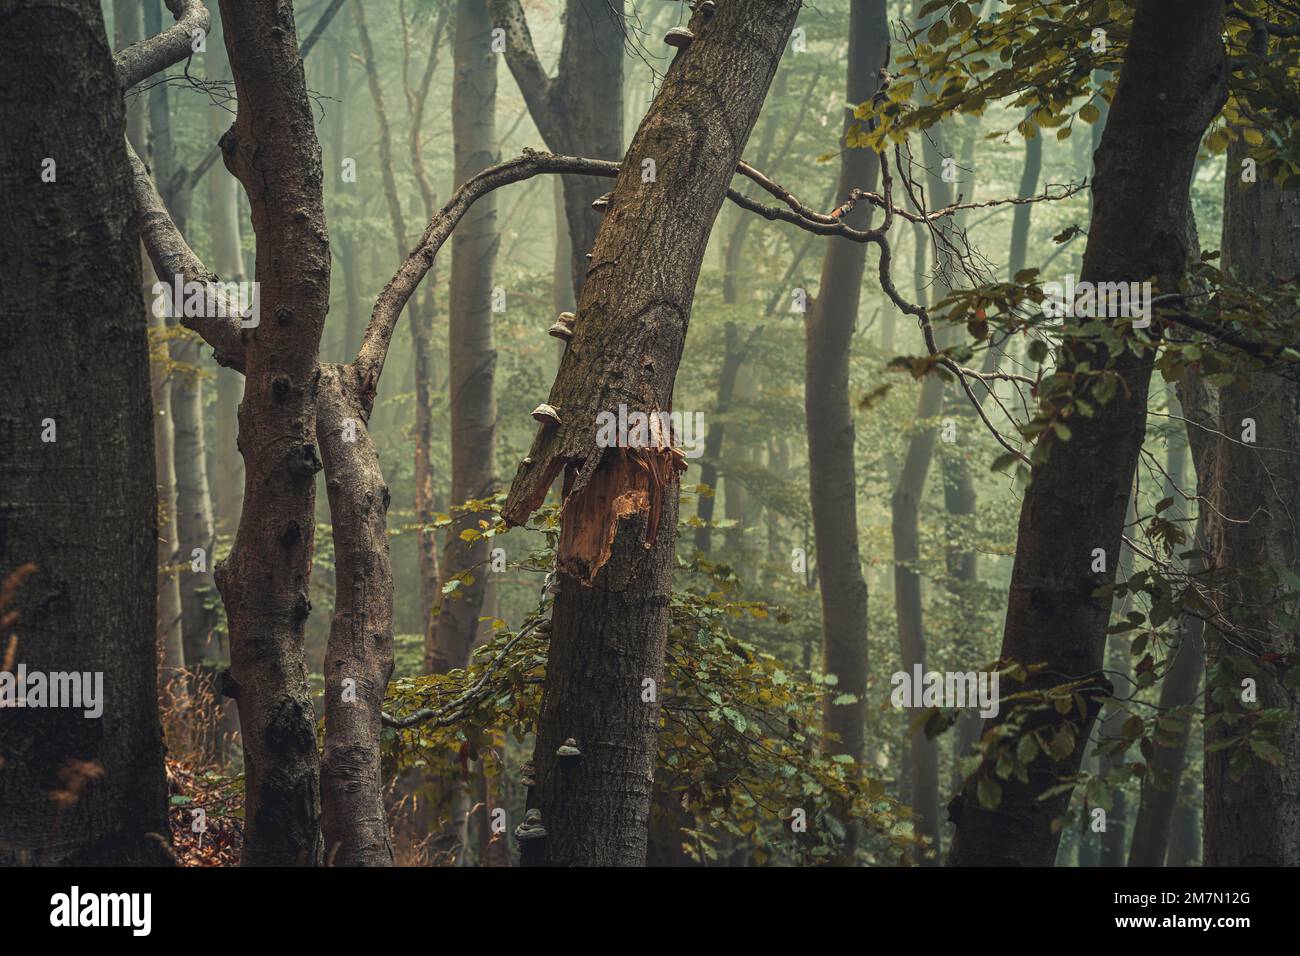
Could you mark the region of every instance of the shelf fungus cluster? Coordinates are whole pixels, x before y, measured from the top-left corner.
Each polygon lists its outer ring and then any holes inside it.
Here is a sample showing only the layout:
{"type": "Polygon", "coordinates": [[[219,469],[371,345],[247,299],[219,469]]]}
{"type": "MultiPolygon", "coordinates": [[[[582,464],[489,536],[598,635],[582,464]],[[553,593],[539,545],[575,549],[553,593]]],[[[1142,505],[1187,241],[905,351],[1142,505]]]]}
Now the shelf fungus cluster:
{"type": "Polygon", "coordinates": [[[562,745],[557,749],[556,754],[561,764],[571,766],[581,759],[582,753],[575,738],[570,737],[566,739],[562,745]]]}
{"type": "Polygon", "coordinates": [[[521,843],[543,839],[547,836],[547,832],[542,822],[541,811],[536,808],[527,810],[524,820],[515,828],[515,839],[521,843]]]}

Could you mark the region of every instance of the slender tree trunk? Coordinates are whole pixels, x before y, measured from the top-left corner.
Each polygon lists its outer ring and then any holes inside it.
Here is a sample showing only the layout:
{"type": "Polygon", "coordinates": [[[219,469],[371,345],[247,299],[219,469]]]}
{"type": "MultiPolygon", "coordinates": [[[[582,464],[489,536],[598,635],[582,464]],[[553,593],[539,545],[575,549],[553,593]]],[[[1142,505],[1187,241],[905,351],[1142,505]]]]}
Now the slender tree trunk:
{"type": "Polygon", "coordinates": [[[358,390],[348,379],[353,367],[328,365],[322,369],[317,429],[322,451],[332,521],[337,586],[325,666],[325,748],[321,766],[324,835],[327,861],[334,865],[387,866],[394,862],[382,796],[380,753],[382,703],[393,666],[392,637],[393,582],[385,522],[390,497],[358,398],[358,390]]]}
{"type": "Polygon", "coordinates": [[[211,655],[210,642],[217,619],[213,602],[216,596],[211,574],[215,537],[211,499],[209,493],[204,432],[202,387],[202,342],[196,335],[179,342],[173,350],[173,361],[185,366],[172,376],[171,399],[174,427],[174,455],[176,478],[177,537],[180,563],[190,565],[179,573],[185,663],[191,667],[211,655]],[[196,565],[195,549],[202,550],[201,561],[196,565]]]}
{"type": "Polygon", "coordinates": [[[677,54],[622,164],[579,303],[577,326],[547,403],[558,409],[560,424],[541,427],[503,509],[507,521],[518,526],[542,503],[553,480],[564,470],[566,502],[557,563],[560,591],[553,610],[551,640],[534,760],[538,779],[533,798],[549,836],[524,852],[524,862],[558,865],[644,865],[667,632],[678,496],[676,456],[663,447],[598,448],[594,427],[601,412],[616,413],[620,401],[648,414],[668,409],[708,236],[798,13],[799,0],[757,0],[746,5],[720,4],[709,21],[707,8],[698,7],[691,21],[695,42],[677,54]],[[556,749],[569,737],[575,738],[583,756],[561,763],[556,749]]]}
{"type": "Polygon", "coordinates": [[[299,53],[291,3],[221,0],[226,46],[240,100],[235,123],[221,141],[225,162],[249,195],[257,247],[255,278],[260,284],[260,322],[246,340],[244,363],[246,389],[239,416],[239,444],[247,474],[240,528],[229,557],[216,569],[216,581],[226,605],[231,644],[231,678],[225,691],[237,698],[246,761],[245,865],[311,865],[321,862],[319,758],[303,648],[315,530],[315,477],[321,466],[316,435],[319,342],[328,306],[330,255],[323,210],[320,154],[299,53]]]}
{"type": "MultiPolygon", "coordinates": [[[[1220,393],[1214,508],[1207,513],[1212,565],[1233,575],[1217,597],[1228,627],[1206,632],[1207,666],[1204,840],[1206,866],[1300,866],[1300,708],[1278,665],[1265,662],[1279,658],[1294,663],[1299,646],[1293,623],[1300,609],[1285,575],[1300,572],[1300,432],[1295,379],[1240,364],[1238,370],[1248,386],[1223,388],[1220,393]],[[1253,742],[1212,749],[1213,745],[1251,732],[1251,712],[1271,708],[1279,711],[1272,758],[1253,742]],[[1243,680],[1254,681],[1256,699],[1244,701],[1243,680]]],[[[1300,192],[1282,190],[1264,176],[1256,183],[1241,183],[1240,172],[1247,147],[1238,143],[1229,152],[1223,228],[1223,268],[1262,290],[1300,277],[1300,248],[1295,241],[1300,225],[1300,192]]],[[[1279,317],[1296,327],[1300,312],[1294,309],[1279,317]]]]}
{"type": "MultiPolygon", "coordinates": [[[[1004,687],[1003,699],[1020,690],[1043,690],[1071,679],[1091,682],[1082,689],[1090,707],[1082,720],[1042,711],[1027,717],[1024,731],[1073,732],[1074,745],[1063,761],[1041,755],[1029,766],[1029,782],[1003,780],[997,807],[981,807],[972,784],[950,807],[957,826],[950,865],[1021,864],[1051,866],[1061,836],[1051,825],[1068,804],[1069,792],[1041,801],[1040,793],[1077,771],[1099,703],[1108,690],[1101,672],[1110,602],[1093,594],[1112,581],[1127,501],[1145,429],[1145,409],[1151,366],[1146,354],[1109,356],[1103,346],[1080,341],[1066,347],[1058,363],[1065,373],[1086,360],[1094,369],[1111,365],[1122,380],[1114,398],[1098,407],[1093,418],[1072,420],[1072,437],[1067,443],[1046,436],[1022,506],[1002,656],[1025,664],[1046,663],[1022,686],[1004,687]],[[1094,574],[1094,548],[1107,555],[1106,571],[1094,574]]],[[[1200,139],[1226,97],[1226,67],[1221,38],[1223,0],[1200,0],[1194,3],[1148,0],[1137,7],[1118,89],[1096,159],[1095,206],[1081,276],[1083,282],[1154,279],[1155,294],[1175,291],[1189,259],[1197,253],[1189,199],[1190,180],[1200,139]]],[[[1004,723],[1018,708],[1004,704],[993,725],[1004,723]]],[[[981,779],[993,773],[992,765],[983,768],[981,779]]]]}
{"type": "MultiPolygon", "coordinates": [[[[855,433],[849,390],[849,361],[865,265],[865,246],[831,237],[826,244],[817,297],[807,316],[805,330],[805,413],[808,436],[810,497],[822,612],[822,664],[824,673],[837,679],[823,702],[823,730],[837,738],[828,744],[829,751],[862,760],[866,713],[867,649],[867,591],[858,551],[855,433]],[[851,702],[834,703],[845,694],[851,702]]],[[[887,57],[889,35],[884,0],[852,0],[845,100],[852,106],[869,100],[878,87],[878,73],[887,57]]],[[[874,189],[879,172],[878,156],[866,149],[843,150],[837,195],[845,197],[852,188],[874,189]]],[[[871,208],[861,204],[848,214],[849,225],[860,230],[870,226],[871,208]]],[[[851,860],[856,844],[856,828],[851,826],[842,859],[851,860]]],[[[842,118],[845,134],[856,124],[850,110],[842,118]]]]}
{"type": "MultiPolygon", "coordinates": [[[[212,493],[215,523],[222,532],[233,537],[239,525],[243,493],[243,464],[237,448],[238,411],[244,388],[243,376],[231,369],[218,368],[216,372],[216,432],[213,458],[212,493]]],[[[212,267],[228,281],[243,282],[246,276],[241,243],[241,208],[238,182],[222,168],[214,168],[206,175],[210,229],[213,254],[212,267]]],[[[209,57],[220,57],[221,68],[210,74],[228,78],[229,69],[220,35],[209,36],[209,57]]],[[[226,129],[221,110],[208,109],[209,134],[215,143],[226,129]]],[[[209,551],[208,564],[212,568],[215,556],[209,551]]],[[[209,648],[207,656],[216,657],[216,648],[209,648]]],[[[214,16],[214,35],[219,19],[214,16]]]]}
{"type": "MultiPolygon", "coordinates": [[[[1189,738],[1191,733],[1190,719],[1182,718],[1183,726],[1169,746],[1155,745],[1148,771],[1142,778],[1140,801],[1132,832],[1128,860],[1128,866],[1164,866],[1170,844],[1178,795],[1184,781],[1189,738]]],[[[1170,650],[1171,658],[1162,680],[1158,705],[1162,713],[1189,706],[1195,701],[1204,668],[1203,620],[1198,616],[1187,612],[1179,617],[1177,642],[1170,650]]],[[[1194,450],[1201,446],[1210,446],[1209,433],[1189,426],[1186,439],[1181,441],[1171,436],[1167,453],[1165,497],[1175,497],[1182,486],[1189,438],[1194,450]]],[[[1198,493],[1208,493],[1211,486],[1209,455],[1199,452],[1192,455],[1196,470],[1198,493]]],[[[1170,414],[1198,418],[1196,411],[1183,409],[1174,390],[1169,389],[1170,414]]],[[[1198,513],[1192,547],[1202,552],[1206,549],[1203,518],[1198,513]]],[[[1187,564],[1188,575],[1195,577],[1204,572],[1204,559],[1195,554],[1187,564]]]]}
{"type": "MultiPolygon", "coordinates": [[[[623,81],[622,60],[625,41],[624,0],[567,0],[563,40],[556,76],[548,78],[534,49],[520,0],[487,0],[494,26],[506,30],[506,59],[528,106],[529,112],[547,146],[556,153],[616,161],[623,153],[623,81]]],[[[570,239],[572,283],[575,298],[579,298],[589,270],[586,255],[591,252],[602,218],[590,206],[605,190],[605,182],[591,177],[563,176],[564,204],[570,239]]]]}
{"type": "MultiPolygon", "coordinates": [[[[935,447],[936,431],[933,423],[913,433],[891,499],[891,527],[893,542],[895,607],[903,671],[910,675],[917,666],[924,672],[927,662],[921,575],[917,569],[920,559],[920,506],[935,447]]],[[[928,840],[936,855],[917,854],[921,865],[939,865],[940,841],[938,741],[927,737],[923,726],[917,726],[909,732],[909,796],[917,833],[928,840]]],[[[946,382],[933,373],[922,382],[916,417],[919,422],[936,418],[942,410],[946,382]]],[[[952,201],[950,184],[935,174],[926,178],[929,204],[940,209],[952,201]]],[[[954,265],[948,256],[936,252],[936,301],[948,294],[948,278],[954,265]]],[[[924,164],[931,170],[939,169],[943,160],[932,136],[924,142],[924,164]]],[[[919,303],[927,300],[918,275],[917,292],[919,303]]],[[[949,344],[947,330],[938,332],[941,346],[949,344]]],[[[955,224],[940,228],[947,235],[960,226],[955,224]]],[[[918,239],[930,240],[929,231],[917,234],[918,239]]],[[[918,247],[918,265],[924,261],[918,247]]]]}
{"type": "Polygon", "coordinates": [[[6,226],[0,235],[0,355],[0,585],[12,590],[1,658],[6,671],[25,665],[30,673],[83,671],[92,677],[101,713],[83,697],[84,708],[0,709],[0,865],[163,865],[170,838],[165,812],[166,788],[156,694],[155,625],[158,525],[148,347],[135,215],[124,139],[125,109],[98,2],[87,0],[17,0],[7,5],[0,40],[0,120],[9,138],[0,171],[6,226]],[[66,300],[76,290],[77,308],[50,308],[66,300]]]}
{"type": "MultiPolygon", "coordinates": [[[[489,194],[474,205],[453,233],[449,307],[449,378],[451,429],[452,506],[491,495],[498,480],[495,467],[496,407],[493,387],[496,355],[493,333],[493,272],[499,241],[495,197],[489,194]]],[[[456,14],[453,93],[454,181],[458,185],[496,161],[495,105],[496,101],[496,57],[489,41],[492,25],[485,4],[473,0],[460,0],[456,14]]],[[[458,517],[448,530],[440,570],[443,590],[454,581],[460,582],[452,594],[443,593],[431,621],[432,635],[427,671],[444,673],[465,667],[479,631],[479,619],[485,595],[490,539],[463,541],[461,530],[478,529],[480,520],[492,520],[487,512],[472,512],[458,517]]],[[[451,822],[439,843],[444,855],[454,855],[458,862],[466,849],[469,791],[458,775],[447,774],[443,778],[451,797],[448,811],[451,822]]]]}
{"type": "MultiPolygon", "coordinates": [[[[157,619],[156,634],[162,657],[162,670],[159,676],[159,691],[164,691],[178,678],[185,665],[182,624],[183,612],[181,591],[177,566],[180,560],[177,508],[176,473],[174,463],[174,426],[169,379],[171,374],[166,319],[150,310],[148,324],[154,335],[154,356],[151,365],[151,392],[153,403],[154,469],[158,490],[159,514],[158,518],[157,619]]],[[[172,277],[158,276],[158,281],[169,284],[172,277]]]]}
{"type": "Polygon", "coordinates": [[[724,329],[724,352],[718,380],[718,391],[713,420],[706,429],[699,483],[710,487],[714,493],[700,496],[697,506],[697,516],[703,524],[695,529],[694,546],[706,555],[711,551],[713,515],[715,511],[718,476],[718,461],[724,435],[723,425],[717,418],[727,414],[750,339],[742,345],[736,324],[728,321],[724,329]]]}
{"type": "MultiPolygon", "coordinates": [[[[479,199],[461,221],[452,237],[449,338],[452,478],[452,505],[488,496],[496,485],[495,452],[496,405],[493,389],[496,354],[492,325],[493,270],[498,241],[493,195],[479,199]]],[[[460,0],[457,12],[454,54],[453,125],[455,141],[455,183],[460,184],[496,161],[495,123],[496,59],[488,39],[493,26],[482,3],[460,0]]],[[[457,519],[448,531],[441,568],[444,587],[460,574],[474,578],[443,598],[434,622],[432,672],[442,673],[465,666],[479,629],[478,619],[484,598],[489,540],[462,541],[459,532],[491,516],[477,511],[457,519]]]]}
{"type": "MultiPolygon", "coordinates": [[[[894,572],[894,594],[903,671],[910,676],[918,665],[923,672],[927,663],[920,572],[916,569],[920,558],[919,511],[936,439],[936,427],[930,424],[913,433],[891,502],[894,572]]],[[[910,783],[911,803],[917,833],[927,838],[937,852],[939,848],[938,741],[926,737],[923,727],[918,727],[910,732],[910,783]]],[[[934,419],[942,409],[945,381],[937,375],[930,375],[923,381],[917,409],[917,421],[934,419]]],[[[935,858],[917,856],[921,864],[938,864],[935,858]]]]}

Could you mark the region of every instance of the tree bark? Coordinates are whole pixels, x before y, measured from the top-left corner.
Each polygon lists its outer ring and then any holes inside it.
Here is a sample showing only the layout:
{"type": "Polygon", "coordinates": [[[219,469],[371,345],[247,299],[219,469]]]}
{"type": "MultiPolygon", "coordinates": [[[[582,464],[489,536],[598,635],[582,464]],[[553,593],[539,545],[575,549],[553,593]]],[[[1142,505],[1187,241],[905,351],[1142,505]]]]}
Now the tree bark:
{"type": "Polygon", "coordinates": [[[117,865],[166,863],[169,837],[161,734],[156,699],[155,626],[158,523],[148,347],[136,224],[124,138],[125,112],[98,2],[82,0],[7,3],[0,39],[0,120],[9,139],[0,174],[5,226],[0,233],[0,355],[0,578],[15,590],[3,613],[17,615],[5,631],[6,671],[24,663],[30,672],[98,672],[102,677],[102,715],[89,719],[84,708],[0,709],[0,865],[117,865]],[[41,181],[45,160],[54,160],[54,182],[41,181]],[[54,307],[66,299],[76,289],[76,309],[54,307]]]}
{"type": "MultiPolygon", "coordinates": [[[[822,706],[822,730],[836,739],[827,742],[828,751],[849,756],[860,765],[864,747],[867,673],[867,587],[862,572],[858,546],[855,433],[849,390],[849,362],[865,265],[865,246],[831,237],[827,240],[816,300],[810,306],[805,325],[805,408],[809,461],[809,490],[822,614],[822,670],[837,681],[827,692],[822,706]],[[851,695],[851,703],[835,704],[841,695],[851,695]]],[[[842,127],[846,135],[856,123],[851,108],[870,99],[879,85],[878,71],[886,65],[890,37],[884,0],[852,0],[850,11],[845,110],[842,127]]],[[[843,149],[836,196],[846,196],[853,188],[874,189],[879,173],[879,157],[869,149],[843,149]]],[[[860,203],[844,218],[852,228],[867,229],[871,222],[871,207],[860,203]]],[[[841,859],[852,860],[858,828],[849,825],[841,859]]]]}
{"type": "Polygon", "coordinates": [[[352,366],[326,365],[321,370],[317,430],[321,445],[332,524],[336,573],[336,595],[325,664],[325,748],[321,763],[322,825],[328,863],[343,866],[388,866],[394,862],[382,794],[380,755],[382,705],[393,666],[393,581],[385,518],[391,497],[379,465],[379,457],[364,423],[368,413],[358,397],[364,392],[352,366]]]}
{"type": "MultiPolygon", "coordinates": [[[[1050,458],[1034,466],[1022,508],[1002,652],[1003,659],[1048,665],[1022,685],[1004,688],[1004,698],[1020,690],[1043,690],[1069,680],[1085,680],[1084,697],[1090,703],[1076,730],[1073,751],[1062,761],[1041,754],[1029,767],[1029,783],[1005,780],[997,808],[981,808],[974,794],[974,781],[950,808],[957,827],[949,865],[1053,865],[1060,836],[1051,825],[1068,804],[1069,792],[1044,801],[1038,795],[1077,769],[1102,697],[1108,692],[1101,671],[1110,601],[1093,593],[1112,582],[1128,496],[1145,429],[1145,408],[1151,368],[1147,355],[1108,355],[1104,346],[1078,342],[1065,348],[1058,363],[1065,372],[1086,360],[1094,369],[1111,365],[1122,380],[1114,398],[1098,407],[1093,418],[1072,420],[1073,437],[1066,443],[1048,437],[1050,458]],[[1092,551],[1100,547],[1108,557],[1105,573],[1092,573],[1092,551]]],[[[1188,260],[1197,253],[1189,199],[1190,182],[1200,138],[1226,98],[1226,66],[1221,37],[1223,0],[1175,3],[1170,0],[1147,0],[1137,7],[1118,89],[1096,159],[1094,210],[1081,276],[1082,281],[1153,280],[1154,293],[1175,292],[1188,260]]],[[[1040,711],[1027,719],[1026,728],[1063,728],[1068,717],[1040,711]]],[[[1004,723],[1017,708],[1005,705],[992,723],[1004,723]]]]}
{"type": "MultiPolygon", "coordinates": [[[[1132,831],[1128,859],[1128,866],[1164,866],[1170,844],[1178,795],[1184,781],[1188,743],[1191,732],[1190,719],[1186,721],[1173,746],[1155,746],[1150,762],[1151,767],[1142,779],[1140,800],[1132,831]]],[[[1179,618],[1177,643],[1170,648],[1171,658],[1162,680],[1158,705],[1162,714],[1173,708],[1187,707],[1195,701],[1204,668],[1203,620],[1195,614],[1185,613],[1179,618]]],[[[1169,475],[1164,492],[1164,497],[1175,497],[1182,484],[1188,445],[1192,446],[1198,494],[1207,494],[1212,485],[1210,456],[1199,448],[1210,445],[1207,432],[1188,426],[1185,440],[1169,439],[1166,469],[1169,475]]],[[[1173,388],[1169,390],[1170,414],[1198,418],[1197,411],[1184,409],[1173,388]]],[[[1203,518],[1198,512],[1192,547],[1203,553],[1206,548],[1203,518]]],[[[1205,571],[1203,557],[1195,554],[1187,563],[1188,575],[1195,578],[1205,571]]]]}
{"type": "Polygon", "coordinates": [[[541,849],[525,851],[524,862],[557,865],[644,865],[666,641],[678,500],[675,455],[663,447],[597,448],[595,429],[599,412],[617,412],[620,402],[648,414],[668,409],[708,236],[798,13],[799,0],[762,0],[744,5],[720,4],[710,20],[701,6],[691,19],[695,42],[677,54],[623,162],[580,298],[576,329],[549,397],[562,422],[539,429],[527,462],[520,465],[503,511],[508,522],[521,525],[539,507],[556,475],[565,470],[565,506],[557,565],[560,588],[552,616],[552,635],[534,758],[538,779],[533,798],[548,834],[541,849]],[[555,750],[570,736],[576,739],[583,755],[562,765],[555,750]]]}
{"type": "MultiPolygon", "coordinates": [[[[506,30],[506,61],[524,97],[531,116],[543,140],[553,152],[616,161],[623,153],[623,51],[625,39],[624,0],[567,0],[562,47],[555,77],[548,77],[534,50],[525,14],[519,0],[487,0],[493,26],[506,30]]],[[[602,219],[590,206],[604,191],[604,183],[590,177],[564,176],[564,207],[568,226],[574,299],[579,299],[588,271],[586,254],[591,251],[602,219]]]]}
{"type": "Polygon", "coordinates": [[[231,644],[231,692],[237,694],[246,770],[245,865],[312,865],[321,862],[319,758],[303,648],[315,530],[315,474],[321,467],[316,435],[319,342],[328,306],[330,254],[323,209],[320,154],[299,54],[292,5],[286,0],[268,4],[241,0],[221,0],[226,46],[239,97],[237,120],[221,141],[225,163],[248,193],[257,243],[255,280],[260,283],[260,323],[244,335],[245,396],[239,411],[239,443],[247,475],[240,528],[229,557],[217,568],[216,581],[226,605],[231,644]]]}
{"type": "MultiPolygon", "coordinates": [[[[1226,609],[1225,628],[1212,628],[1206,633],[1207,667],[1204,835],[1204,861],[1207,866],[1300,866],[1300,707],[1276,664],[1262,663],[1277,655],[1293,664],[1299,646],[1293,625],[1300,608],[1281,572],[1300,572],[1300,430],[1295,379],[1238,365],[1248,387],[1228,386],[1220,391],[1215,487],[1207,517],[1212,565],[1234,575],[1220,590],[1218,605],[1226,609]],[[1279,708],[1275,763],[1248,751],[1241,767],[1233,761],[1246,744],[1211,750],[1212,745],[1249,732],[1252,710],[1279,708]],[[1247,675],[1257,683],[1257,703],[1244,703],[1242,685],[1247,675]],[[1255,444],[1241,441],[1247,418],[1255,423],[1255,444]]],[[[1229,152],[1223,227],[1223,268],[1261,290],[1300,277],[1300,250],[1294,241],[1300,225],[1300,193],[1282,190],[1270,180],[1242,184],[1239,173],[1247,148],[1238,142],[1229,152]]],[[[1281,317],[1295,325],[1300,313],[1293,309],[1281,317]]]]}
{"type": "MultiPolygon", "coordinates": [[[[496,354],[493,334],[492,283],[498,240],[495,197],[490,194],[476,202],[453,232],[449,311],[449,374],[453,505],[488,496],[495,487],[496,402],[493,389],[496,354]]],[[[454,179],[458,186],[496,161],[495,109],[496,61],[488,38],[493,27],[483,3],[461,0],[457,10],[454,53],[453,121],[455,166],[454,179]]],[[[457,517],[448,531],[441,566],[443,588],[458,575],[469,573],[474,579],[443,598],[433,622],[434,640],[429,670],[438,674],[464,667],[477,635],[485,589],[489,539],[464,542],[459,533],[466,528],[477,529],[479,519],[492,520],[489,514],[476,512],[457,517]]]]}

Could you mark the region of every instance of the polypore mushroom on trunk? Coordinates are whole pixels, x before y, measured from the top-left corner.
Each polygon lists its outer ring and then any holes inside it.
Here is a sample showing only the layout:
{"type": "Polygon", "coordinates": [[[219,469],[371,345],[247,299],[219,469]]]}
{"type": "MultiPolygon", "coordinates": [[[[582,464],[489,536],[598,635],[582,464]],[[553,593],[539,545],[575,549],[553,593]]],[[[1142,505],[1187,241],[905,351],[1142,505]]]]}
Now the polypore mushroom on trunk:
{"type": "Polygon", "coordinates": [[[527,811],[524,819],[515,830],[515,838],[522,843],[545,838],[548,834],[542,823],[541,813],[539,809],[534,808],[527,811]]]}
{"type": "Polygon", "coordinates": [[[694,33],[689,29],[682,27],[674,27],[669,30],[664,38],[664,42],[671,46],[683,49],[689,46],[695,38],[694,33]]]}
{"type": "Polygon", "coordinates": [[[535,408],[532,413],[533,418],[544,425],[549,426],[558,426],[561,422],[557,410],[548,404],[542,403],[535,408]]]}
{"type": "Polygon", "coordinates": [[[573,335],[576,318],[575,314],[571,312],[561,312],[555,322],[548,330],[548,334],[552,336],[567,342],[571,339],[573,335]]]}

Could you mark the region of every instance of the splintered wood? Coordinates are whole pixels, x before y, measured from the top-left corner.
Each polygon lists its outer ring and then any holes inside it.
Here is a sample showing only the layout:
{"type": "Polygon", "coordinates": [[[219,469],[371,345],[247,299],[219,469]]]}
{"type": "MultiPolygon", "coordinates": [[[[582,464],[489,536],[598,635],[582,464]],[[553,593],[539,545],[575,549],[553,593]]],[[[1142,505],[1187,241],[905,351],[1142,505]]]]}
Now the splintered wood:
{"type": "Polygon", "coordinates": [[[559,568],[589,586],[608,560],[622,519],[641,514],[647,515],[644,548],[650,549],[658,533],[664,494],[675,492],[679,472],[686,469],[685,454],[678,448],[616,448],[608,451],[584,487],[570,494],[576,470],[568,469],[565,476],[563,516],[558,555],[559,568]]]}

